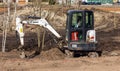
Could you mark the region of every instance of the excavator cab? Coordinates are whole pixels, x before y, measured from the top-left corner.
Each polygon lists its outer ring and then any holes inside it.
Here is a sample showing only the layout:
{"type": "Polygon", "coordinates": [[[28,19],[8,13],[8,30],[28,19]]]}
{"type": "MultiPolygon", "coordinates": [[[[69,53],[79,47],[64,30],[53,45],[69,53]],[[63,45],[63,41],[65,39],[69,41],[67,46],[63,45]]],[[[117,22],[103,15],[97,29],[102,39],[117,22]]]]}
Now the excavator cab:
{"type": "Polygon", "coordinates": [[[67,50],[72,51],[93,51],[97,48],[95,47],[96,41],[96,34],[94,28],[94,15],[92,11],[86,10],[70,10],[67,12],[67,16],[66,29],[66,40],[68,45],[66,46],[67,50]]]}

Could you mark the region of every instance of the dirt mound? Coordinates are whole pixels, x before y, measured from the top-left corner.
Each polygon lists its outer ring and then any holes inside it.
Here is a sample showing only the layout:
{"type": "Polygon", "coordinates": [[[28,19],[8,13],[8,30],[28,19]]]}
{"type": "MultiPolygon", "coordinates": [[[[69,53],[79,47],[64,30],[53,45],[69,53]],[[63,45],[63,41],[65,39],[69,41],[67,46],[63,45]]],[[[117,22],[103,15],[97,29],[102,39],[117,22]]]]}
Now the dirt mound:
{"type": "Polygon", "coordinates": [[[47,51],[42,51],[40,55],[40,59],[43,60],[58,60],[66,58],[64,57],[66,56],[62,53],[64,52],[62,52],[57,48],[53,48],[47,51]]]}

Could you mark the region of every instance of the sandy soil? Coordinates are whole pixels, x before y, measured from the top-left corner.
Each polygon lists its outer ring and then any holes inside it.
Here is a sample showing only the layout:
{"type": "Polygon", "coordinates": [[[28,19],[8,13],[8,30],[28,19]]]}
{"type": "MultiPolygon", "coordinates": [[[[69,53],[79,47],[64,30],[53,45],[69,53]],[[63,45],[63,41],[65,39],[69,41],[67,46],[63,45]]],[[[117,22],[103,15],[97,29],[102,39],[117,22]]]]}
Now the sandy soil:
{"type": "MultiPolygon", "coordinates": [[[[37,58],[29,59],[22,59],[14,57],[10,58],[1,57],[0,60],[0,70],[3,71],[114,71],[112,70],[116,71],[120,71],[120,56],[110,56],[112,57],[105,56],[107,57],[91,58],[86,57],[74,58],[67,58],[59,60],[40,60],[42,59],[35,57],[37,58]]],[[[10,51],[9,54],[11,54],[10,51]]]]}

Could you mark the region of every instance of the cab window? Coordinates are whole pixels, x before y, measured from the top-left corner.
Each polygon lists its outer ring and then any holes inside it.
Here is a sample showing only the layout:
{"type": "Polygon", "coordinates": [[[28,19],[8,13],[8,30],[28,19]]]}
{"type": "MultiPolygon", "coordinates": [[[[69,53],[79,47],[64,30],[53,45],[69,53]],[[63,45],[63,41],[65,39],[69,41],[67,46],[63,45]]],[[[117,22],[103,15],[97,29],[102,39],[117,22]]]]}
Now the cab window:
{"type": "Polygon", "coordinates": [[[78,28],[82,27],[82,13],[74,13],[72,16],[72,28],[78,28]]]}
{"type": "Polygon", "coordinates": [[[92,28],[93,26],[93,14],[90,12],[86,12],[86,18],[85,16],[86,20],[85,27],[88,28],[92,28]]]}

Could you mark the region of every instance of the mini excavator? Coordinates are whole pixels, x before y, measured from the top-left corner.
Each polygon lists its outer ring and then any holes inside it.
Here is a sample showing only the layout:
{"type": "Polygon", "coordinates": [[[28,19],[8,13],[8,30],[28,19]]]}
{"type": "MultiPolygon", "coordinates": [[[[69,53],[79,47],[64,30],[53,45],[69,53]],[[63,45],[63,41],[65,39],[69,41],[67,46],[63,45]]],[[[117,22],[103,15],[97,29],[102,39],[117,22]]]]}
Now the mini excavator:
{"type": "MultiPolygon", "coordinates": [[[[60,49],[64,50],[65,54],[69,57],[73,57],[76,51],[77,52],[89,52],[88,55],[92,57],[97,57],[99,55],[96,50],[97,49],[96,44],[97,44],[96,37],[96,33],[94,29],[94,15],[92,11],[86,10],[68,10],[67,15],[66,28],[65,32],[66,30],[66,36],[63,36],[67,38],[63,39],[63,41],[64,39],[66,43],[65,45],[61,44],[62,46],[61,45],[60,49]]],[[[20,45],[24,46],[24,39],[23,24],[28,24],[42,26],[47,29],[51,32],[59,39],[63,38],[62,37],[47,21],[46,19],[38,17],[30,17],[30,16],[27,18],[33,18],[29,20],[23,20],[18,16],[16,19],[16,29],[18,36],[19,34],[20,43],[21,43],[20,45]]]]}

